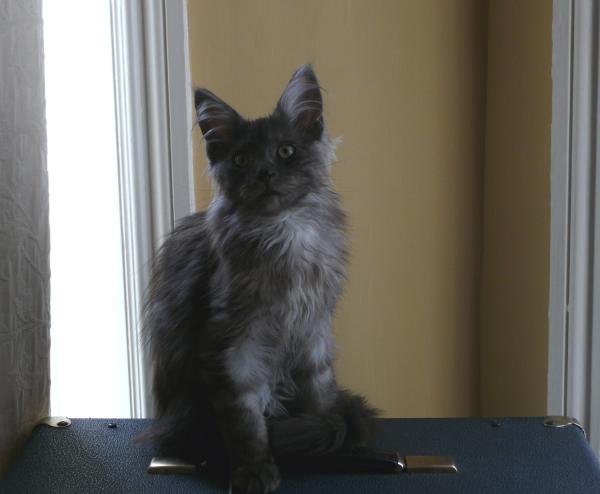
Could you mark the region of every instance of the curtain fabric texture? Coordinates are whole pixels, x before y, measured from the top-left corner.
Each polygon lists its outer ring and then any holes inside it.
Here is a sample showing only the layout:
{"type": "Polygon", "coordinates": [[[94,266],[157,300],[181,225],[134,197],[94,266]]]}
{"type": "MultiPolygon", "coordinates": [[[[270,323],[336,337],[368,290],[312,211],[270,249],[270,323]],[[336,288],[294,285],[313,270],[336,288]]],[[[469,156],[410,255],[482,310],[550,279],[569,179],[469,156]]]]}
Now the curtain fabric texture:
{"type": "Polygon", "coordinates": [[[17,450],[26,438],[36,421],[48,414],[50,381],[49,372],[49,234],[45,115],[42,13],[42,0],[0,0],[0,476],[4,473],[17,450]]]}

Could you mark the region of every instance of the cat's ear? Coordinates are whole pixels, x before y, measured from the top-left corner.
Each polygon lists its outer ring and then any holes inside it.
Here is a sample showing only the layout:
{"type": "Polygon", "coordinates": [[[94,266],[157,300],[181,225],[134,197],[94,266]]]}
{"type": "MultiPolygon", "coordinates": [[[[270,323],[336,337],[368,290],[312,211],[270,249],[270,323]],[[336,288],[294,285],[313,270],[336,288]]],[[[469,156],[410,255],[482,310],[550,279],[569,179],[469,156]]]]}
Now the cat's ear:
{"type": "Polygon", "coordinates": [[[230,138],[235,127],[242,119],[237,112],[227,104],[207,89],[200,88],[195,90],[195,104],[197,120],[205,140],[209,144],[226,144],[230,138]]]}
{"type": "Polygon", "coordinates": [[[324,131],[323,110],[323,104],[320,86],[313,70],[311,66],[307,64],[302,66],[295,72],[283,93],[276,107],[276,112],[282,112],[300,131],[314,139],[319,139],[324,131]]]}

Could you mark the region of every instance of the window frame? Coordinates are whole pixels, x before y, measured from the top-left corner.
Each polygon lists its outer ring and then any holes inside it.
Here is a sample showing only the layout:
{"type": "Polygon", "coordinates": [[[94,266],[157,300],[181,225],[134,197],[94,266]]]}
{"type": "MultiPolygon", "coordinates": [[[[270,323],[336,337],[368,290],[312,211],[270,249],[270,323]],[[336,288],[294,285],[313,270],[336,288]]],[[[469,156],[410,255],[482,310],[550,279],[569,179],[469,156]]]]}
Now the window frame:
{"type": "Polygon", "coordinates": [[[144,291],[149,279],[153,254],[179,219],[194,210],[193,176],[191,139],[192,133],[192,107],[189,62],[186,0],[111,0],[111,14],[115,84],[115,107],[119,169],[124,272],[125,297],[131,413],[133,418],[151,417],[154,413],[150,379],[150,361],[141,337],[141,319],[144,291]]]}
{"type": "Polygon", "coordinates": [[[592,448],[600,455],[600,165],[600,145],[597,136],[600,126],[599,100],[600,96],[600,5],[595,0],[553,0],[553,104],[551,170],[551,214],[548,391],[548,413],[552,415],[568,415],[580,420],[588,432],[592,448]]]}

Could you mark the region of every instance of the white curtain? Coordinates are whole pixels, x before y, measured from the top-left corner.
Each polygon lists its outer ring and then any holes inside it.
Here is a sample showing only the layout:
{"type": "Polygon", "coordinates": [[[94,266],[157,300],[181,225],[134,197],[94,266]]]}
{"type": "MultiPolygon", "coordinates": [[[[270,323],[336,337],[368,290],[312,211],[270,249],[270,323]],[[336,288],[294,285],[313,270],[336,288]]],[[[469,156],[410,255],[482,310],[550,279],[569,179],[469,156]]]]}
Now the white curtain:
{"type": "Polygon", "coordinates": [[[0,0],[0,475],[5,473],[9,463],[37,420],[49,413],[49,239],[44,84],[43,61],[42,0],[0,0]]]}

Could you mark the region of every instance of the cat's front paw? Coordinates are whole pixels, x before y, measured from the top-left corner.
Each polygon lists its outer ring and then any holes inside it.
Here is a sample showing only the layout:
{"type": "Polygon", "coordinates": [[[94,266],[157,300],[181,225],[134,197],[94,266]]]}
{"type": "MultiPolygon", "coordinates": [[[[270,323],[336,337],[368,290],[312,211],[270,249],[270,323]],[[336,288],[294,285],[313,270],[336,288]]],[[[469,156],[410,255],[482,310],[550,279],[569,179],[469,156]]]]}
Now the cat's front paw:
{"type": "Polygon", "coordinates": [[[233,486],[248,493],[255,494],[267,494],[276,490],[280,484],[281,479],[277,465],[271,460],[243,465],[238,467],[233,471],[232,480],[233,486]]]}

